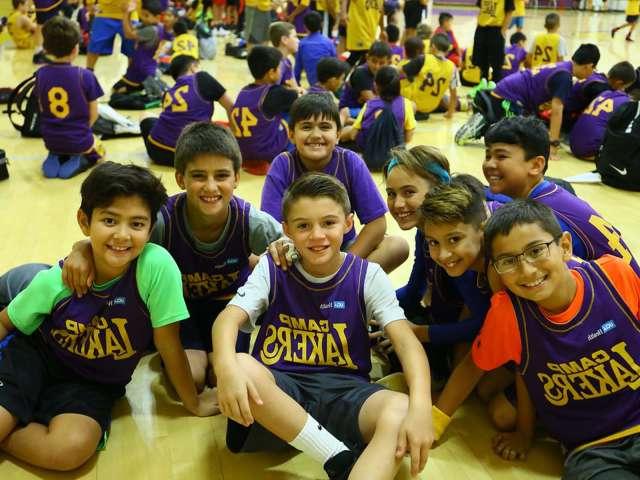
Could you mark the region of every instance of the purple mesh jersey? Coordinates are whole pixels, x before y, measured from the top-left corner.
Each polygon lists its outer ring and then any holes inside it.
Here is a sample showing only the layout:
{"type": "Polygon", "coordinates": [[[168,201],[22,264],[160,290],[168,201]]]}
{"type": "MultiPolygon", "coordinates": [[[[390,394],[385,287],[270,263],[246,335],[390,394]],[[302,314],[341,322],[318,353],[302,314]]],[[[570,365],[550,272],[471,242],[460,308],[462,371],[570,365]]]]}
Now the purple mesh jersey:
{"type": "Polygon", "coordinates": [[[396,65],[403,59],[404,55],[404,49],[402,45],[396,44],[390,44],[392,55],[392,62],[395,66],[396,65]]]}
{"type": "Polygon", "coordinates": [[[157,33],[157,41],[149,44],[137,42],[130,62],[124,77],[128,81],[137,84],[142,83],[147,77],[156,75],[157,65],[157,61],[154,57],[161,39],[165,38],[165,34],[164,27],[160,24],[154,26],[157,33]]]}
{"type": "Polygon", "coordinates": [[[605,220],[585,201],[573,195],[562,188],[551,182],[545,182],[542,188],[536,188],[531,198],[550,207],[558,219],[567,224],[580,239],[587,251],[586,260],[596,259],[606,254],[610,254],[621,258],[631,265],[636,273],[640,275],[640,269],[627,246],[623,240],[619,231],[605,220]]]}
{"type": "Polygon", "coordinates": [[[526,59],[527,54],[526,50],[522,47],[517,45],[509,45],[505,50],[505,62],[502,69],[502,79],[512,74],[520,71],[520,67],[521,63],[526,59]]]}
{"type": "Polygon", "coordinates": [[[585,88],[595,83],[601,83],[608,86],[608,81],[606,75],[598,72],[593,72],[590,76],[583,80],[579,80],[574,83],[568,94],[564,104],[564,108],[567,113],[581,112],[590,104],[594,97],[588,98],[585,94],[585,88]]]}
{"type": "Polygon", "coordinates": [[[524,70],[509,76],[499,81],[494,91],[498,95],[506,99],[517,103],[527,112],[537,112],[538,106],[551,100],[552,92],[548,89],[550,80],[561,72],[567,72],[572,76],[572,61],[553,63],[530,69],[524,70]]]}
{"type": "MultiPolygon", "coordinates": [[[[298,34],[307,34],[308,32],[304,24],[304,17],[312,10],[308,6],[298,14],[294,19],[293,24],[298,34]]],[[[289,15],[296,9],[299,4],[299,0],[290,0],[287,5],[287,14],[289,15]]]]}
{"type": "Polygon", "coordinates": [[[377,119],[381,111],[386,107],[390,107],[399,128],[401,132],[404,132],[405,114],[405,104],[404,97],[398,96],[390,103],[383,100],[378,97],[366,102],[366,106],[360,129],[356,137],[356,143],[363,151],[366,145],[369,131],[377,119]]]}
{"type": "Polygon", "coordinates": [[[214,303],[232,298],[240,286],[244,284],[250,272],[248,261],[251,251],[249,245],[249,216],[250,204],[237,197],[232,197],[229,206],[229,218],[228,235],[222,249],[209,253],[197,248],[185,224],[185,211],[186,193],[181,193],[171,197],[161,211],[164,221],[164,230],[165,248],[169,251],[176,262],[182,275],[184,299],[189,310],[196,306],[201,307],[206,302],[214,303]]]}
{"type": "Polygon", "coordinates": [[[280,80],[279,85],[288,85],[288,82],[294,79],[293,67],[290,59],[285,57],[281,60],[280,65],[280,80]]]}
{"type": "Polygon", "coordinates": [[[83,68],[64,63],[43,65],[37,72],[35,89],[41,113],[40,126],[40,131],[47,149],[52,152],[59,154],[75,154],[87,152],[94,146],[94,139],[89,120],[89,103],[96,100],[104,94],[93,72],[83,68]]]}
{"type": "Polygon", "coordinates": [[[316,84],[311,85],[307,91],[307,93],[314,93],[319,94],[317,93],[324,94],[330,94],[333,96],[332,92],[329,91],[322,87],[320,84],[316,83],[316,84]]]}
{"type": "Polygon", "coordinates": [[[572,268],[584,279],[584,298],[580,310],[568,323],[558,324],[551,322],[542,315],[537,304],[509,294],[514,307],[521,334],[522,356],[519,368],[541,421],[551,434],[569,450],[640,424],[640,391],[637,387],[640,357],[639,319],[631,312],[606,275],[595,262],[584,262],[572,268]]]}
{"type": "Polygon", "coordinates": [[[269,118],[263,113],[262,104],[272,85],[258,85],[252,84],[239,91],[233,110],[233,130],[239,144],[243,159],[247,160],[271,162],[275,156],[286,150],[288,143],[288,128],[281,114],[269,118]]]}
{"type": "MultiPolygon", "coordinates": [[[[345,82],[339,104],[339,108],[349,107],[350,108],[357,108],[362,107],[363,104],[359,101],[359,92],[354,91],[351,85],[350,81],[345,82]]],[[[356,68],[351,75],[351,78],[357,72],[362,72],[367,79],[368,83],[368,89],[374,91],[374,77],[366,63],[356,68]]]]}
{"type": "Polygon", "coordinates": [[[163,111],[150,132],[150,136],[153,141],[175,150],[177,139],[186,125],[199,121],[209,121],[213,115],[214,107],[212,102],[204,100],[199,94],[195,75],[187,75],[179,78],[171,89],[163,95],[163,111]]]}
{"type": "Polygon", "coordinates": [[[629,97],[625,92],[619,91],[605,91],[593,101],[585,111],[579,116],[570,133],[570,144],[571,150],[577,157],[592,157],[597,153],[603,141],[608,121],[612,113],[622,105],[630,101],[629,97]]]}
{"type": "Polygon", "coordinates": [[[129,382],[141,356],[147,353],[153,339],[153,329],[147,306],[139,296],[135,273],[138,259],[135,259],[122,278],[106,290],[93,291],[79,299],[74,295],[65,298],[54,306],[54,310],[39,328],[44,340],[58,359],[67,367],[85,379],[102,383],[124,385],[129,382]]]}
{"type": "Polygon", "coordinates": [[[270,280],[269,307],[265,313],[257,336],[252,354],[258,361],[270,368],[288,372],[311,373],[338,373],[356,375],[368,379],[371,366],[369,341],[364,296],[364,285],[368,262],[348,253],[341,267],[331,280],[321,284],[311,283],[295,268],[284,271],[273,263],[272,259],[268,256],[270,280]]]}

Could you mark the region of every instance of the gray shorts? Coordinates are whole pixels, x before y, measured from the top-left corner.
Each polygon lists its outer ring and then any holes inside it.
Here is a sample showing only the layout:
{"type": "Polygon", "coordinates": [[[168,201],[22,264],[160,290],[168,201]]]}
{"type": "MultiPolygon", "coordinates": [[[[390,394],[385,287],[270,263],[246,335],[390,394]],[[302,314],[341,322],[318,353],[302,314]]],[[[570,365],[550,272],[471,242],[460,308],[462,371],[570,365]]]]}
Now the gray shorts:
{"type": "MultiPolygon", "coordinates": [[[[248,23],[246,23],[245,30],[248,34],[248,42],[254,44],[260,44],[265,43],[268,39],[269,26],[272,19],[271,11],[264,11],[254,8],[254,12],[249,14],[251,18],[248,23]]],[[[245,14],[245,23],[247,21],[246,12],[245,14]]]]}
{"type": "Polygon", "coordinates": [[[4,308],[12,301],[15,296],[27,287],[31,281],[39,271],[49,269],[51,265],[31,263],[16,267],[8,271],[0,277],[0,309],[4,308]]]}
{"type": "MultiPolygon", "coordinates": [[[[386,388],[380,385],[369,382],[363,378],[351,375],[328,373],[315,373],[311,374],[287,373],[271,370],[278,386],[298,403],[313,417],[331,433],[354,451],[360,451],[366,446],[359,427],[358,418],[363,404],[373,394],[386,388]]],[[[229,449],[233,452],[279,451],[290,448],[288,444],[257,423],[245,427],[228,419],[226,442],[229,449]]]]}
{"type": "Polygon", "coordinates": [[[567,456],[562,480],[638,480],[640,476],[640,433],[622,439],[599,446],[592,447],[567,456]]]}

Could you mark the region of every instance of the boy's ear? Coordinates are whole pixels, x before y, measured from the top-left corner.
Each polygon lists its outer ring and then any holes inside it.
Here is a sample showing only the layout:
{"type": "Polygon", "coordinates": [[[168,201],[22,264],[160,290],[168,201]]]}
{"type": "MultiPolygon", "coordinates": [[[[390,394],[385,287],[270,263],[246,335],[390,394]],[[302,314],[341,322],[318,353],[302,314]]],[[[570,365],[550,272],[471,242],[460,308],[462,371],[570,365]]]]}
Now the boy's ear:
{"type": "Polygon", "coordinates": [[[85,212],[81,209],[78,209],[77,215],[77,219],[78,225],[79,225],[81,230],[85,236],[89,236],[90,232],[90,222],[88,217],[85,212]]]}
{"type": "Polygon", "coordinates": [[[184,178],[184,174],[176,170],[175,172],[175,176],[176,182],[180,188],[184,190],[186,187],[185,188],[184,178]]]}
{"type": "Polygon", "coordinates": [[[544,173],[544,168],[547,162],[544,156],[540,155],[530,160],[530,173],[535,176],[542,176],[544,173]]]}
{"type": "Polygon", "coordinates": [[[344,232],[345,234],[352,230],[354,226],[354,215],[353,213],[349,213],[345,218],[345,230],[344,232]]]}
{"type": "Polygon", "coordinates": [[[559,241],[559,245],[562,250],[563,262],[567,262],[571,259],[572,255],[572,242],[571,233],[567,231],[564,231],[559,241]]]}

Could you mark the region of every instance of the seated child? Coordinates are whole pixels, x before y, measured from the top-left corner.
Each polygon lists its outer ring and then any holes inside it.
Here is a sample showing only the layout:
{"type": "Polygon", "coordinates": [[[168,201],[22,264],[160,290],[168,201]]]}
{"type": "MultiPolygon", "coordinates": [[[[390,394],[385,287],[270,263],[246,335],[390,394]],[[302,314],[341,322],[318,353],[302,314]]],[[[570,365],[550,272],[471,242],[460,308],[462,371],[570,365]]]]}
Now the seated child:
{"type": "Polygon", "coordinates": [[[287,126],[284,117],[288,112],[298,93],[279,84],[282,53],[274,47],[257,46],[252,49],[247,58],[249,69],[255,80],[240,91],[235,102],[230,123],[232,130],[238,141],[243,159],[243,169],[257,175],[265,175],[272,160],[280,153],[286,150],[289,143],[287,126]]]}
{"type": "Polygon", "coordinates": [[[40,131],[49,154],[42,166],[44,175],[48,178],[69,178],[91,167],[104,156],[104,149],[94,136],[91,128],[98,116],[97,99],[102,96],[103,92],[93,72],[71,64],[78,54],[80,35],[77,25],[65,17],[57,15],[43,25],[44,47],[52,63],[43,66],[36,73],[36,84],[34,90],[37,96],[41,114],[40,119],[40,131]]]}
{"type": "MultiPolygon", "coordinates": [[[[215,380],[207,376],[211,373],[211,332],[212,322],[249,275],[253,255],[261,255],[269,244],[282,236],[281,226],[268,214],[256,209],[232,193],[238,184],[241,159],[237,143],[228,129],[207,121],[193,123],[186,127],[178,140],[176,148],[175,175],[179,187],[186,191],[171,197],[161,209],[151,234],[151,241],[166,248],[175,260],[182,275],[182,289],[190,317],[180,324],[180,335],[194,380],[199,391],[208,383],[215,386],[215,380]]],[[[70,255],[65,262],[65,270],[71,272],[67,277],[79,279],[71,288],[82,292],[88,272],[92,271],[90,255],[81,250],[82,257],[70,255]]],[[[237,351],[249,351],[249,337],[242,334],[236,345],[237,351]]]]}
{"type": "Polygon", "coordinates": [[[357,236],[353,229],[346,233],[342,247],[346,251],[381,265],[384,270],[388,272],[400,265],[408,256],[408,243],[399,237],[386,236],[386,206],[364,161],[355,153],[337,146],[341,124],[338,110],[335,104],[327,95],[308,94],[299,98],[291,108],[290,134],[295,147],[294,151],[281,153],[273,161],[262,190],[261,209],[280,221],[284,220],[280,210],[285,190],[299,177],[306,172],[317,171],[333,175],[344,184],[349,194],[351,205],[363,227],[357,236]]]}
{"type": "MultiPolygon", "coordinates": [[[[371,138],[371,132],[375,131],[377,137],[382,135],[381,128],[387,131],[398,132],[400,135],[393,135],[400,143],[388,146],[393,147],[400,146],[410,142],[416,126],[412,102],[400,95],[400,77],[396,68],[392,66],[386,66],[378,70],[375,77],[375,81],[377,96],[365,103],[353,125],[344,128],[340,136],[341,142],[355,142],[359,150],[363,152],[368,152],[367,145],[374,143],[375,139],[371,138]],[[382,121],[387,122],[386,126],[379,126],[373,130],[374,125],[382,121]],[[391,115],[383,115],[383,111],[390,111],[391,115]]],[[[375,168],[365,153],[364,158],[370,169],[375,168]]],[[[388,152],[377,152],[381,156],[388,157],[388,152]]]]}
{"type": "Polygon", "coordinates": [[[113,404],[125,394],[125,389],[138,362],[153,343],[159,352],[172,384],[186,408],[195,415],[210,415],[218,411],[215,397],[210,390],[198,398],[178,335],[179,321],[189,316],[181,292],[180,275],[175,263],[164,249],[147,243],[158,210],[167,197],[160,180],[141,167],[107,162],[95,168],[82,184],[78,222],[83,234],[89,237],[96,269],[93,285],[86,296],[78,297],[62,283],[61,266],[57,265],[38,273],[29,284],[0,314],[0,341],[14,330],[20,331],[1,349],[0,370],[3,386],[0,390],[0,436],[4,451],[30,464],[49,469],[65,471],[77,468],[94,455],[97,446],[107,440],[113,404]]]}
{"type": "Polygon", "coordinates": [[[214,102],[218,102],[227,112],[230,119],[233,106],[233,102],[223,86],[207,72],[198,71],[199,64],[197,59],[191,56],[181,55],[172,60],[168,73],[174,78],[175,82],[171,89],[165,92],[163,99],[163,110],[159,118],[146,118],[140,122],[140,126],[142,135],[148,155],[156,163],[168,166],[173,166],[176,143],[183,129],[191,123],[201,121],[210,121],[214,111],[214,102]]]}
{"type": "Polygon", "coordinates": [[[299,262],[285,271],[277,266],[269,255],[263,256],[245,284],[214,323],[213,335],[215,368],[221,411],[228,417],[227,446],[233,452],[288,449],[287,443],[322,464],[330,479],[363,478],[393,479],[405,453],[411,453],[411,473],[415,476],[423,469],[431,442],[432,430],[430,409],[429,366],[423,350],[411,331],[394,295],[390,282],[378,265],[341,251],[344,235],[354,227],[348,192],[334,176],[312,172],[301,177],[290,185],[283,199],[282,211],[283,227],[301,256],[299,262]],[[371,361],[367,322],[372,318],[391,340],[400,358],[409,387],[409,395],[389,391],[380,385],[369,383],[371,361]],[[234,353],[232,345],[239,331],[249,332],[260,324],[252,356],[234,353]]]}
{"type": "Polygon", "coordinates": [[[12,4],[14,9],[12,13],[7,17],[6,23],[8,32],[12,39],[17,49],[29,49],[33,47],[33,36],[37,29],[37,24],[28,16],[29,0],[12,0],[12,4]]]}
{"type": "Polygon", "coordinates": [[[576,157],[593,161],[603,141],[609,118],[618,107],[631,100],[625,89],[635,81],[635,70],[629,62],[622,62],[613,66],[608,73],[608,78],[611,89],[603,92],[591,102],[589,106],[580,114],[572,128],[570,135],[570,147],[572,152],[576,157]]]}
{"type": "Polygon", "coordinates": [[[450,46],[449,52],[448,52],[445,57],[452,61],[456,67],[461,68],[461,51],[458,44],[452,29],[453,19],[453,15],[447,12],[441,12],[438,19],[439,25],[434,31],[434,35],[443,34],[447,36],[449,40],[450,46]]]}
{"type": "Polygon", "coordinates": [[[518,401],[518,424],[515,432],[499,434],[492,442],[496,453],[507,459],[523,459],[532,444],[536,417],[554,439],[561,443],[566,454],[563,478],[632,478],[637,473],[637,458],[628,454],[637,448],[639,424],[637,391],[633,388],[640,357],[637,325],[640,320],[640,278],[623,260],[607,255],[592,261],[571,261],[571,241],[569,233],[562,231],[549,208],[528,199],[503,207],[489,220],[485,228],[485,240],[491,264],[507,289],[494,295],[484,326],[473,347],[473,363],[480,372],[508,363],[515,364],[518,401]]]}
{"type": "Polygon", "coordinates": [[[190,56],[198,60],[199,58],[199,48],[198,39],[194,34],[190,33],[186,19],[180,18],[173,24],[173,30],[175,37],[172,43],[172,53],[171,60],[179,56],[184,55],[190,56]]]}
{"type": "Polygon", "coordinates": [[[166,39],[166,34],[159,17],[163,11],[160,0],[143,0],[140,12],[140,24],[134,28],[131,17],[137,11],[135,2],[129,3],[122,23],[125,38],[135,41],[135,47],[127,69],[123,77],[115,83],[112,89],[114,93],[127,93],[142,90],[144,80],[148,77],[156,77],[157,65],[156,53],[166,39]]]}
{"type": "Polygon", "coordinates": [[[414,59],[424,55],[425,49],[424,41],[420,38],[415,36],[407,39],[404,43],[404,58],[399,62],[397,66],[400,71],[400,87],[401,95],[407,98],[411,99],[413,94],[412,89],[414,85],[412,80],[408,79],[403,70],[404,66],[414,59]]]}
{"type": "Polygon", "coordinates": [[[403,46],[399,44],[400,35],[400,31],[397,25],[390,23],[385,27],[385,31],[387,36],[387,43],[388,43],[392,53],[391,61],[392,65],[397,65],[401,61],[404,56],[403,46]]]}
{"type": "Polygon", "coordinates": [[[336,56],[336,51],[334,43],[322,33],[322,18],[318,12],[311,11],[305,15],[304,22],[309,34],[300,41],[295,59],[294,75],[298,85],[301,85],[301,75],[303,70],[305,71],[308,83],[312,88],[318,82],[317,65],[322,61],[336,56]]]}
{"type": "Polygon", "coordinates": [[[388,44],[380,41],[375,41],[371,46],[366,55],[366,63],[355,68],[346,82],[340,99],[339,108],[349,107],[350,117],[356,118],[360,110],[364,104],[375,96],[373,91],[375,75],[380,68],[384,66],[390,65],[392,52],[388,44]]]}
{"type": "Polygon", "coordinates": [[[307,34],[307,31],[305,27],[304,19],[308,13],[312,12],[310,6],[310,0],[287,0],[287,12],[286,21],[294,25],[296,33],[302,36],[307,34]]]}
{"type": "Polygon", "coordinates": [[[547,32],[536,35],[533,39],[528,51],[527,64],[529,68],[552,63],[562,62],[568,56],[566,41],[561,35],[557,33],[560,27],[560,16],[556,13],[546,14],[544,27],[547,32]]]}
{"type": "Polygon", "coordinates": [[[337,100],[335,96],[344,84],[345,77],[349,70],[349,64],[334,57],[324,57],[317,63],[316,72],[317,82],[311,85],[306,93],[329,93],[337,100]]]}
{"type": "Polygon", "coordinates": [[[293,66],[291,60],[291,56],[297,53],[299,46],[299,40],[296,34],[295,28],[292,24],[285,22],[273,22],[269,28],[269,34],[272,45],[282,53],[282,59],[280,63],[280,79],[279,84],[293,89],[297,89],[298,85],[294,75],[293,66]]]}
{"type": "Polygon", "coordinates": [[[414,86],[411,92],[411,100],[415,102],[417,111],[421,113],[430,113],[439,108],[446,109],[445,118],[451,118],[457,107],[457,88],[458,78],[456,66],[444,56],[451,46],[446,35],[438,34],[431,38],[431,53],[426,54],[411,61],[401,68],[408,79],[413,79],[414,86]],[[445,103],[443,100],[448,88],[450,94],[449,98],[445,103]]]}
{"type": "Polygon", "coordinates": [[[513,33],[510,38],[510,46],[505,49],[505,62],[502,71],[502,79],[514,73],[519,72],[522,68],[528,52],[525,49],[526,36],[520,32],[513,33]]]}

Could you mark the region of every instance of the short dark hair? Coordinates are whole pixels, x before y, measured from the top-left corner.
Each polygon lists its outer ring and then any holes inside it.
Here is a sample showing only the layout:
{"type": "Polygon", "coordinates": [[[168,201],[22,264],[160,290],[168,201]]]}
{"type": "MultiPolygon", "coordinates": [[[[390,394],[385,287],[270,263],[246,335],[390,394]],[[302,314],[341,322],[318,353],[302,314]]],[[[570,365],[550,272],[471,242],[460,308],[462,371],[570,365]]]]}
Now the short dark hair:
{"type": "Polygon", "coordinates": [[[442,27],[445,22],[449,20],[453,19],[453,15],[451,13],[447,12],[441,12],[438,18],[439,27],[440,26],[442,27]]]}
{"type": "Polygon", "coordinates": [[[249,69],[254,79],[259,80],[265,77],[265,76],[269,71],[278,67],[282,59],[283,55],[277,48],[261,45],[257,45],[252,48],[247,58],[249,69]]]}
{"type": "Polygon", "coordinates": [[[330,79],[335,78],[347,73],[349,69],[349,65],[335,57],[323,57],[318,63],[316,69],[318,82],[325,83],[330,79]]]}
{"type": "Polygon", "coordinates": [[[216,155],[227,158],[232,161],[234,172],[238,172],[242,162],[241,153],[237,141],[229,129],[220,125],[206,121],[202,121],[193,123],[184,128],[177,141],[174,159],[174,164],[176,171],[184,174],[189,163],[195,160],[197,156],[206,155],[216,155]]]}
{"type": "Polygon", "coordinates": [[[28,0],[12,0],[12,5],[14,9],[16,9],[21,5],[27,3],[28,0]]]}
{"type": "Polygon", "coordinates": [[[578,48],[573,55],[571,59],[575,64],[580,65],[584,65],[591,64],[595,67],[599,61],[600,57],[600,53],[598,48],[596,45],[588,43],[589,44],[581,44],[578,48]]]}
{"type": "Polygon", "coordinates": [[[304,25],[310,33],[314,33],[320,31],[322,28],[322,20],[323,22],[322,16],[317,11],[311,11],[305,15],[303,19],[303,23],[304,25]]]}
{"type": "Polygon", "coordinates": [[[180,18],[174,23],[173,28],[173,29],[175,36],[187,33],[189,29],[188,24],[185,18],[180,18]]]}
{"type": "Polygon", "coordinates": [[[400,95],[400,78],[398,70],[392,66],[386,66],[379,69],[375,76],[376,89],[380,98],[386,102],[390,102],[400,95]]]}
{"type": "Polygon", "coordinates": [[[159,178],[146,168],[131,164],[126,165],[108,161],[97,165],[81,184],[81,203],[80,208],[90,220],[94,209],[108,207],[119,197],[129,197],[138,196],[146,203],[150,211],[151,226],[154,225],[159,210],[168,198],[166,190],[159,178]]]}
{"type": "Polygon", "coordinates": [[[142,9],[146,10],[152,14],[156,16],[161,14],[164,10],[162,4],[160,0],[142,0],[142,9]]]}
{"type": "Polygon", "coordinates": [[[385,27],[386,35],[387,33],[387,38],[389,43],[394,43],[398,42],[400,36],[400,32],[399,28],[395,25],[390,23],[385,27]]]}
{"type": "Polygon", "coordinates": [[[58,15],[46,21],[42,27],[43,43],[44,50],[55,57],[64,57],[70,55],[74,49],[81,42],[81,35],[77,24],[63,16],[58,15]]]}
{"type": "Polygon", "coordinates": [[[521,32],[516,32],[510,36],[510,45],[514,45],[522,41],[526,41],[526,36],[521,32]]]}
{"type": "Polygon", "coordinates": [[[167,72],[175,81],[181,76],[185,74],[193,64],[198,63],[198,61],[196,58],[189,55],[178,55],[172,59],[167,72]]]}
{"type": "Polygon", "coordinates": [[[514,227],[521,225],[537,224],[542,230],[552,235],[557,243],[562,234],[562,229],[556,217],[551,209],[547,206],[532,199],[519,199],[508,203],[495,211],[488,220],[484,227],[484,242],[486,255],[491,259],[493,255],[493,242],[498,235],[508,235],[514,227]]]}
{"type": "Polygon", "coordinates": [[[544,28],[548,30],[558,27],[560,23],[560,16],[556,13],[550,13],[546,15],[545,19],[544,28]]]}
{"type": "Polygon", "coordinates": [[[295,129],[295,125],[300,122],[312,118],[320,118],[335,122],[338,130],[341,129],[340,113],[336,104],[331,97],[325,93],[308,93],[297,98],[292,104],[289,115],[290,119],[289,124],[292,131],[295,129]]]}
{"type": "Polygon", "coordinates": [[[376,41],[372,43],[372,44],[367,53],[367,57],[374,57],[381,58],[386,57],[390,58],[392,56],[392,52],[390,46],[385,42],[380,41],[376,41]]]}
{"type": "Polygon", "coordinates": [[[450,184],[436,184],[426,195],[420,210],[423,220],[436,224],[452,224],[463,223],[478,227],[487,219],[487,215],[484,202],[485,196],[482,184],[472,175],[462,174],[453,177],[450,184]]]}
{"type": "Polygon", "coordinates": [[[311,198],[313,199],[321,197],[329,198],[334,201],[343,209],[345,216],[351,214],[351,205],[349,197],[345,187],[336,177],[324,173],[314,172],[309,172],[304,174],[294,181],[287,189],[284,194],[282,204],[282,217],[286,223],[290,211],[294,203],[301,198],[311,198]]]}
{"type": "Polygon", "coordinates": [[[485,134],[485,146],[488,147],[496,143],[502,143],[520,146],[524,151],[526,161],[537,156],[544,156],[545,162],[543,173],[547,170],[550,151],[550,146],[549,133],[542,121],[533,116],[522,117],[517,116],[504,118],[492,126],[485,134]]]}
{"type": "Polygon", "coordinates": [[[451,46],[451,42],[446,34],[439,33],[435,35],[431,38],[431,44],[438,52],[446,53],[450,50],[451,46]]]}
{"type": "Polygon", "coordinates": [[[623,81],[624,85],[632,84],[636,79],[636,72],[633,66],[630,62],[626,61],[622,61],[614,65],[609,71],[607,76],[610,79],[623,81]]]}
{"type": "Polygon", "coordinates": [[[424,41],[418,36],[408,38],[404,43],[404,47],[405,53],[406,58],[411,59],[415,58],[424,53],[425,47],[424,41]]]}
{"type": "Polygon", "coordinates": [[[273,46],[277,48],[280,45],[282,37],[288,37],[292,31],[295,31],[295,26],[290,23],[281,21],[277,21],[270,24],[268,31],[270,40],[273,46]]]}

